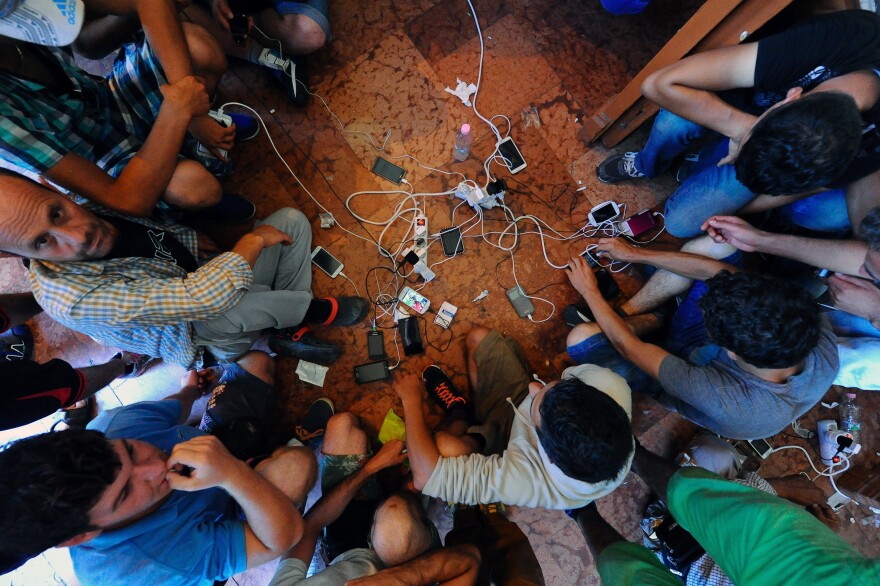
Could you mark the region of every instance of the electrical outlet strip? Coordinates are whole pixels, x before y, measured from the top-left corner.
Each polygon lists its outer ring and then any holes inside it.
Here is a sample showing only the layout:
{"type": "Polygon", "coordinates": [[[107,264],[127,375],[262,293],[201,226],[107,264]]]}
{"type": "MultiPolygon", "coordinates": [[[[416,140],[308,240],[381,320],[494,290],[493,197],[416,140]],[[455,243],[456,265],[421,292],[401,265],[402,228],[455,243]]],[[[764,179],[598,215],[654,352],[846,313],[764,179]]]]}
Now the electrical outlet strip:
{"type": "Polygon", "coordinates": [[[419,256],[419,260],[427,266],[428,264],[427,256],[428,250],[428,239],[429,235],[427,218],[422,214],[417,214],[414,219],[414,238],[413,251],[419,256]]]}

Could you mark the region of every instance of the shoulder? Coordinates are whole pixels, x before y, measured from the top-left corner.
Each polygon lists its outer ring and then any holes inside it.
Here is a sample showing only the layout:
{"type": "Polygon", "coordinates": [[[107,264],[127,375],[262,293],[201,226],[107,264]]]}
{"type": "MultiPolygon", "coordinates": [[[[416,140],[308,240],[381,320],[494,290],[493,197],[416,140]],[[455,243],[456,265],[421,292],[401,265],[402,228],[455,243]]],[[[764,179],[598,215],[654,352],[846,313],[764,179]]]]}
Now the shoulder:
{"type": "Polygon", "coordinates": [[[176,400],[163,400],[161,401],[144,401],[110,410],[101,414],[88,424],[88,428],[103,432],[110,438],[138,439],[146,435],[170,428],[176,425],[181,413],[181,403],[176,400]]]}

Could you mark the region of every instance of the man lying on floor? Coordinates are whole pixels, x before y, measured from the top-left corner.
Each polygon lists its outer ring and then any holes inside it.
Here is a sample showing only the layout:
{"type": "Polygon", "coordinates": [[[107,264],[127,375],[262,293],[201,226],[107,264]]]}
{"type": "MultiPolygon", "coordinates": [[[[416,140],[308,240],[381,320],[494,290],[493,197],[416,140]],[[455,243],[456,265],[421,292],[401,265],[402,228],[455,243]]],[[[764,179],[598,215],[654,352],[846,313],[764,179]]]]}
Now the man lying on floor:
{"type": "MultiPolygon", "coordinates": [[[[183,379],[181,391],[160,401],[145,401],[104,412],[84,430],[70,430],[39,435],[16,442],[0,452],[0,498],[5,505],[0,512],[0,572],[6,572],[52,546],[69,547],[77,577],[84,585],[125,584],[135,576],[140,584],[208,585],[276,558],[303,535],[303,521],[299,511],[317,477],[317,463],[311,450],[296,442],[279,448],[253,468],[232,456],[218,439],[184,423],[200,393],[198,372],[192,371],[183,379]]],[[[244,392],[262,392],[273,382],[273,360],[263,352],[250,352],[226,370],[226,390],[236,386],[244,392]]]]}
{"type": "Polygon", "coordinates": [[[191,369],[213,359],[227,363],[246,353],[267,328],[277,330],[271,342],[274,351],[325,364],[340,357],[339,347],[316,339],[308,330],[308,324],[347,326],[363,320],[369,306],[364,299],[353,297],[314,299],[311,290],[311,228],[303,213],[289,207],[277,211],[240,239],[232,249],[202,264],[199,253],[211,251],[210,243],[192,229],[162,220],[123,217],[92,204],[78,205],[60,195],[23,178],[2,173],[0,181],[0,250],[30,259],[29,278],[36,300],[53,319],[106,345],[156,357],[191,369]]]}

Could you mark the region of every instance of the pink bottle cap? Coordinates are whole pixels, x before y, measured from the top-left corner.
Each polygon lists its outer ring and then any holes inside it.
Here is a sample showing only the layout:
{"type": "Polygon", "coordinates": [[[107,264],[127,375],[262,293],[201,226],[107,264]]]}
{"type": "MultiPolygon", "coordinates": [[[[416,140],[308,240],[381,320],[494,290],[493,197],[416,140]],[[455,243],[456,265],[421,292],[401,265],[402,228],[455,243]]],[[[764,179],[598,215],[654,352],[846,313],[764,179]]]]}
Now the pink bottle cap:
{"type": "Polygon", "coordinates": [[[463,124],[461,127],[461,132],[462,134],[466,134],[470,133],[471,129],[471,128],[469,124],[463,124]]]}

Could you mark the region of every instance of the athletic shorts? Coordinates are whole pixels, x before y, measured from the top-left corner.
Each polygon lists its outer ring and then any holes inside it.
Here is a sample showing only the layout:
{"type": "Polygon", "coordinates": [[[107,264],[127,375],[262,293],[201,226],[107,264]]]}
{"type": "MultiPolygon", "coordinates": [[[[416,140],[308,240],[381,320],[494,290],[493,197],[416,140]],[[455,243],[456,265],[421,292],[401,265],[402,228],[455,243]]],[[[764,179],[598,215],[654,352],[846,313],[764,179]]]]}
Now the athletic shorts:
{"type": "Polygon", "coordinates": [[[3,382],[3,389],[0,393],[0,429],[10,429],[24,425],[50,415],[61,408],[70,406],[81,400],[86,388],[85,376],[65,361],[56,358],[43,364],[28,360],[0,362],[0,378],[3,382]]]}

